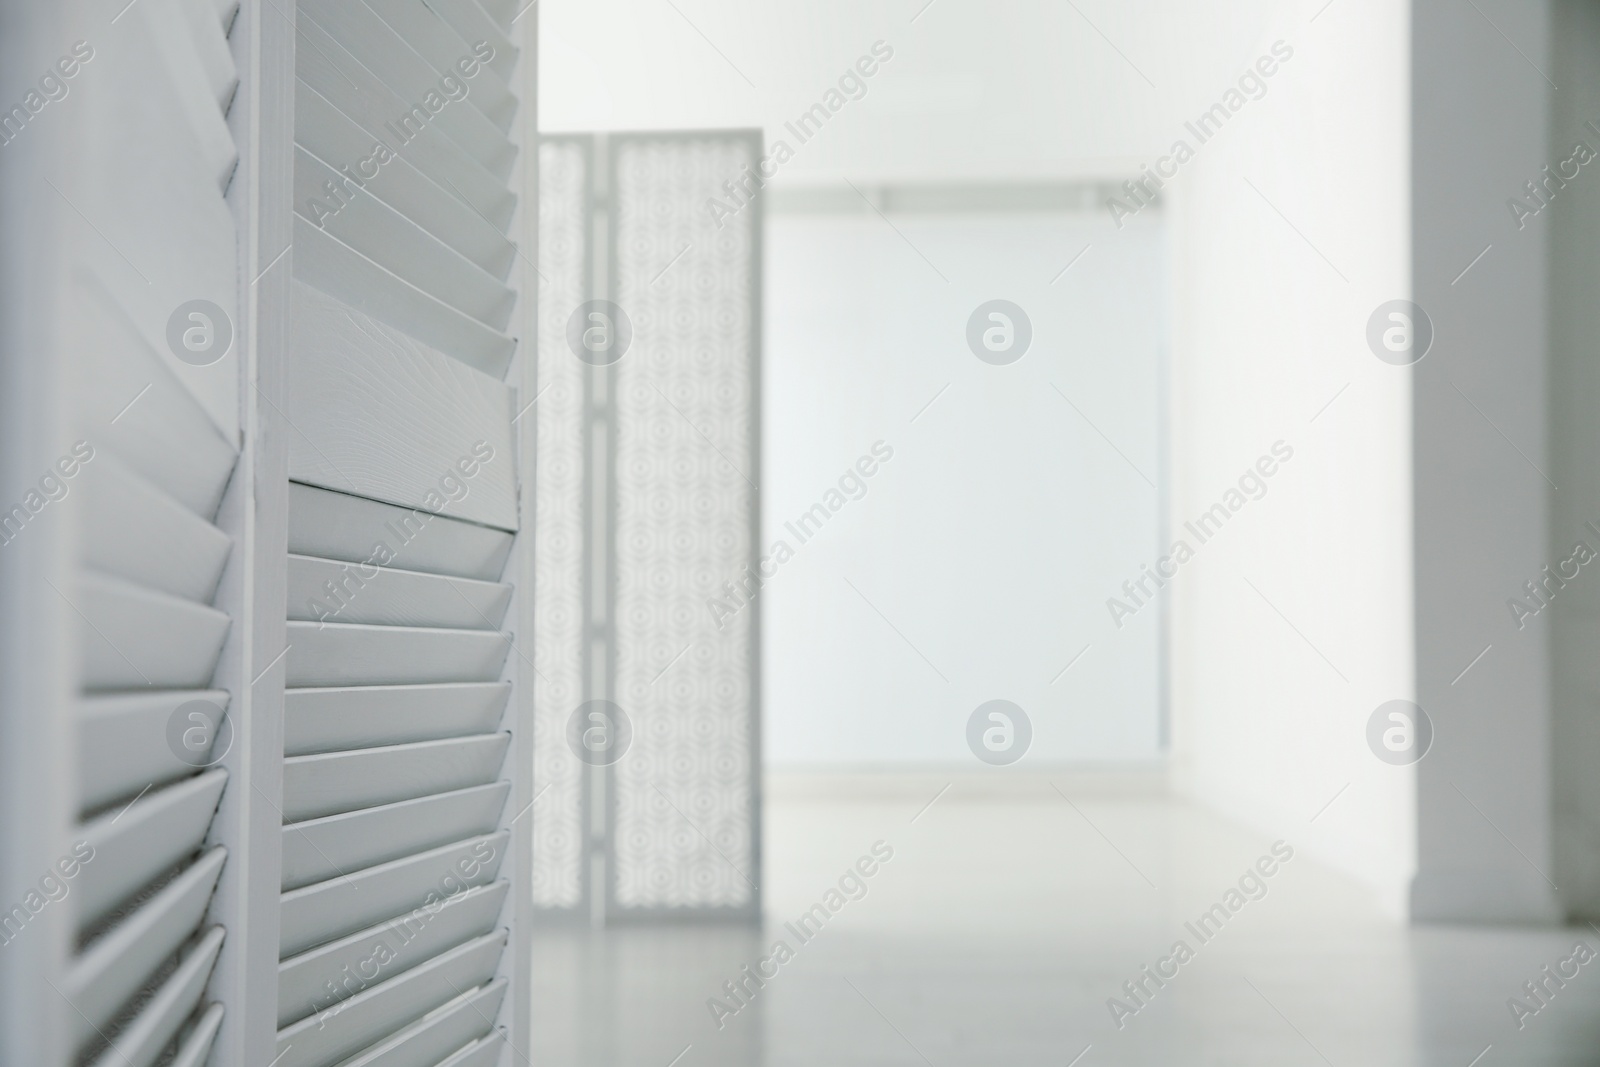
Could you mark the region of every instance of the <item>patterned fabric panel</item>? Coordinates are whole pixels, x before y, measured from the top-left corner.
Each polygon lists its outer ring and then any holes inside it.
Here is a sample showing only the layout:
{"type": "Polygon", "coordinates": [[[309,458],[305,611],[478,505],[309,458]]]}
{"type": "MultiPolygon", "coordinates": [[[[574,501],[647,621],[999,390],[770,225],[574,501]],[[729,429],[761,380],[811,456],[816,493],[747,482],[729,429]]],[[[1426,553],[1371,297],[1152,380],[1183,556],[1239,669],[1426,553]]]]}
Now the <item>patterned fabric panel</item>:
{"type": "Polygon", "coordinates": [[[706,204],[756,160],[757,143],[743,134],[618,138],[614,146],[613,297],[632,322],[633,344],[617,366],[614,496],[615,611],[614,698],[632,720],[632,745],[615,767],[612,893],[622,909],[752,908],[757,870],[754,781],[756,602],[728,618],[711,611],[727,582],[739,583],[752,563],[757,480],[755,367],[759,212],[752,208],[718,219],[706,204]]]}
{"type": "Polygon", "coordinates": [[[587,157],[583,141],[549,141],[540,146],[539,270],[547,281],[540,296],[539,316],[537,429],[535,550],[536,576],[534,791],[540,798],[533,824],[534,843],[533,900],[542,907],[573,908],[584,904],[584,767],[565,743],[566,722],[583,698],[584,479],[584,365],[570,353],[565,338],[566,322],[586,291],[587,157]]]}

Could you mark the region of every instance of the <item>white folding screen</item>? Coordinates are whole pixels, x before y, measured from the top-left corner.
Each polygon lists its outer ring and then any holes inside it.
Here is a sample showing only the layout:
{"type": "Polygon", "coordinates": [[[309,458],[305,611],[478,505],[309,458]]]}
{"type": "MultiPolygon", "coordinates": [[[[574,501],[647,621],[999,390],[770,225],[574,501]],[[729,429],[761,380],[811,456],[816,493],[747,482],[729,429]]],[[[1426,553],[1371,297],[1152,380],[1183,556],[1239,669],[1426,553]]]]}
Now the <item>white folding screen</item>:
{"type": "Polygon", "coordinates": [[[531,424],[518,428],[525,360],[518,356],[518,289],[527,285],[511,229],[519,217],[519,59],[509,5],[413,0],[300,0],[297,6],[294,183],[295,253],[285,417],[289,425],[288,590],[277,1053],[282,1067],[404,1063],[458,1067],[502,1062],[526,993],[514,931],[526,902],[529,737],[517,725],[530,697],[517,621],[530,595],[519,564],[519,472],[531,424]]]}
{"type": "MultiPolygon", "coordinates": [[[[238,83],[225,35],[236,13],[203,0],[157,0],[120,17],[96,46],[85,41],[77,124],[83,166],[61,176],[61,193],[85,224],[69,241],[69,302],[80,310],[66,325],[66,348],[76,356],[69,388],[76,410],[78,576],[72,588],[60,591],[78,617],[77,816],[71,854],[85,861],[66,900],[72,916],[71,957],[58,992],[68,1007],[66,1052],[78,1062],[146,1067],[174,1051],[179,1061],[203,1062],[226,1014],[222,1003],[201,1004],[228,929],[206,915],[230,850],[207,833],[230,774],[221,766],[232,725],[223,719],[234,694],[213,683],[233,618],[212,604],[234,544],[214,523],[238,458],[238,357],[228,337],[239,320],[236,227],[224,197],[239,159],[225,117],[238,83]]],[[[57,464],[65,480],[73,465],[57,464]]]]}
{"type": "Polygon", "coordinates": [[[3,722],[7,822],[27,816],[27,831],[0,838],[5,936],[0,959],[0,1062],[38,1064],[247,1063],[248,1000],[262,972],[248,956],[255,922],[243,886],[265,850],[247,834],[250,792],[264,786],[251,730],[274,722],[274,697],[251,688],[262,648],[281,648],[281,629],[259,628],[255,597],[263,586],[247,562],[259,542],[257,477],[272,451],[260,443],[254,398],[245,385],[269,342],[256,327],[262,245],[275,239],[272,215],[261,211],[261,146],[270,144],[271,109],[259,71],[240,67],[283,38],[263,31],[256,8],[233,0],[156,0],[132,4],[4,5],[5,99],[21,101],[4,115],[0,192],[6,218],[3,422],[12,430],[4,522],[3,722]]]}
{"type": "Polygon", "coordinates": [[[549,798],[536,829],[534,890],[541,907],[605,923],[687,915],[759,916],[758,568],[760,199],[750,175],[760,156],[760,134],[742,131],[548,137],[541,142],[541,271],[547,280],[540,320],[541,403],[537,558],[541,608],[536,786],[549,798]],[[745,188],[739,212],[708,212],[707,203],[727,200],[726,183],[745,188]]]}
{"type": "Polygon", "coordinates": [[[526,924],[532,732],[518,727],[530,703],[515,634],[532,628],[517,531],[526,525],[518,472],[531,466],[531,362],[516,355],[530,287],[512,234],[535,173],[517,149],[531,118],[531,25],[508,0],[380,0],[292,5],[266,0],[94,0],[61,6],[0,0],[0,98],[21,103],[0,116],[0,527],[0,928],[0,1065],[486,1064],[526,1060],[526,924]]]}

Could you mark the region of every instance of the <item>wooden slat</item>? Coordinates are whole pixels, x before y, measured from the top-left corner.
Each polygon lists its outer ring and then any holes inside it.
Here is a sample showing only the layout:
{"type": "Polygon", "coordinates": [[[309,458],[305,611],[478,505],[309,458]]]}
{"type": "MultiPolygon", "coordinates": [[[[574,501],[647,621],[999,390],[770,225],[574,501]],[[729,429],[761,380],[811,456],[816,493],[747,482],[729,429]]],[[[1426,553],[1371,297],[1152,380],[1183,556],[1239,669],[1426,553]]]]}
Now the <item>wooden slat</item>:
{"type": "Polygon", "coordinates": [[[295,220],[295,277],[384,323],[495,378],[503,379],[515,348],[514,340],[483,322],[428,294],[297,214],[295,220]]]}
{"type": "Polygon", "coordinates": [[[165,981],[132,1022],[112,1039],[111,1047],[94,1060],[93,1067],[152,1067],[199,1002],[225,936],[222,927],[212,927],[194,948],[190,950],[175,972],[165,981]]]}
{"type": "Polygon", "coordinates": [[[439,1063],[437,1067],[499,1067],[505,1044],[504,1031],[496,1030],[468,1047],[439,1063]]]}
{"type": "Polygon", "coordinates": [[[80,1046],[106,1027],[183,941],[200,925],[226,857],[226,848],[218,847],[211,850],[72,962],[62,991],[76,1010],[71,1017],[75,1042],[80,1046]]]}
{"type": "Polygon", "coordinates": [[[416,168],[406,154],[393,154],[381,166],[374,154],[374,138],[312,87],[300,81],[296,93],[295,142],[344,173],[363,182],[363,188],[498,279],[505,281],[516,256],[516,246],[490,220],[459,197],[416,168]]]}
{"type": "Polygon", "coordinates": [[[454,999],[460,992],[488,981],[493,975],[506,940],[506,931],[502,929],[466,944],[349,999],[339,1013],[325,1020],[314,1016],[278,1032],[277,1051],[279,1067],[326,1067],[392,1034],[416,1018],[454,999]]]}
{"type": "MultiPolygon", "coordinates": [[[[212,280],[197,286],[161,264],[142,263],[151,276],[149,283],[125,266],[118,277],[114,263],[103,258],[73,275],[75,317],[70,322],[70,336],[80,355],[69,366],[79,390],[75,397],[80,414],[80,435],[99,449],[110,447],[147,478],[210,521],[238,449],[229,440],[237,440],[237,348],[231,347],[215,364],[195,367],[180,361],[165,337],[168,322],[181,303],[204,298],[223,308],[224,318],[233,315],[234,293],[220,291],[212,280]],[[191,503],[191,493],[169,481],[203,470],[208,481],[220,461],[222,475],[213,500],[191,503]],[[168,456],[165,463],[148,463],[150,457],[167,451],[175,438],[191,438],[198,449],[190,456],[168,456]]],[[[173,225],[202,230],[228,217],[215,218],[203,203],[186,219],[173,225]]],[[[195,233],[189,263],[205,263],[213,258],[208,251],[195,248],[195,242],[214,235],[195,233]]],[[[160,221],[165,211],[160,203],[142,205],[145,219],[160,221]]],[[[115,211],[134,211],[133,205],[122,205],[115,211]]]]}
{"type": "MultiPolygon", "coordinates": [[[[500,4],[493,14],[474,0],[430,0],[430,6],[452,25],[463,39],[473,43],[483,39],[495,49],[495,55],[489,65],[501,79],[510,84],[519,52],[506,35],[510,32],[510,20],[516,12],[500,16],[506,5],[500,4]]],[[[518,8],[527,0],[520,0],[518,8]]]]}
{"type": "Polygon", "coordinates": [[[227,114],[239,81],[224,29],[212,0],[178,0],[178,4],[192,35],[196,52],[221,114],[227,114]]]}
{"type": "Polygon", "coordinates": [[[82,685],[86,691],[152,688],[199,688],[209,684],[231,621],[227,613],[91,571],[79,576],[74,606],[79,614],[82,655],[82,685]]]}
{"type": "MultiPolygon", "coordinates": [[[[515,531],[518,522],[512,391],[493,378],[374,320],[363,312],[297,281],[294,286],[294,338],[286,413],[300,430],[291,440],[290,475],[295,480],[396,505],[515,531]]],[[[399,565],[416,570],[433,569],[413,561],[410,546],[384,539],[399,565]]],[[[358,559],[369,558],[374,545],[367,544],[358,559]]]]}
{"type": "MultiPolygon", "coordinates": [[[[217,190],[226,189],[239,157],[217,97],[187,18],[178,8],[176,0],[141,1],[136,12],[130,8],[127,32],[132,39],[141,27],[146,30],[147,36],[137,47],[151,46],[153,50],[141,84],[147,92],[153,79],[162,77],[171,87],[177,113],[183,115],[201,148],[207,168],[217,190]]],[[[120,47],[130,47],[132,42],[119,42],[120,47]]]]}
{"type": "MultiPolygon", "coordinates": [[[[143,337],[163,362],[193,390],[204,411],[231,438],[238,433],[239,344],[235,344],[217,363],[202,367],[189,366],[168,349],[165,332],[172,313],[187,300],[206,299],[222,307],[237,327],[237,244],[233,219],[218,182],[232,166],[232,142],[197,69],[190,70],[201,94],[195,102],[211,133],[209,155],[190,124],[151,32],[142,0],[96,44],[96,58],[87,70],[92,76],[75,80],[73,123],[84,151],[75,171],[56,179],[85,221],[78,247],[83,261],[121,295],[143,337]]],[[[187,41],[178,41],[176,50],[193,52],[187,41]]],[[[126,358],[116,350],[103,354],[108,359],[126,358]]],[[[189,36],[179,18],[175,33],[189,36]]],[[[111,414],[127,400],[118,398],[111,414]]]]}
{"type": "Polygon", "coordinates": [[[466,993],[429,1013],[416,1023],[347,1061],[342,1067],[433,1067],[439,1060],[490,1032],[510,984],[503,977],[466,993]]]}
{"type": "Polygon", "coordinates": [[[510,883],[501,881],[458,892],[432,905],[421,907],[362,931],[283,961],[279,969],[277,1025],[282,1028],[330,1007],[466,941],[489,933],[495,926],[510,883]]]}
{"type": "Polygon", "coordinates": [[[286,822],[299,822],[488,783],[498,776],[511,735],[502,733],[287,758],[284,765],[283,814],[286,822]]]}
{"type": "Polygon", "coordinates": [[[122,462],[107,449],[81,468],[80,480],[85,502],[85,517],[81,528],[81,550],[84,566],[174,596],[204,604],[211,603],[232,545],[229,537],[122,462]]]}
{"type": "Polygon", "coordinates": [[[203,1067],[209,1056],[225,1014],[224,1006],[220,1003],[213,1003],[205,1011],[191,1032],[185,1036],[175,1056],[167,1067],[203,1067]]]}
{"type": "Polygon", "coordinates": [[[463,684],[310,688],[289,690],[285,695],[285,755],[289,756],[402,743],[493,731],[500,722],[511,688],[509,682],[463,684]]]}
{"type": "MultiPolygon", "coordinates": [[[[339,0],[297,0],[297,13],[332,36],[360,63],[380,79],[411,108],[420,107],[424,116],[432,112],[427,124],[438,127],[485,169],[503,180],[507,178],[518,154],[503,130],[465,99],[453,102],[441,91],[439,74],[366,4],[339,0]],[[431,92],[437,104],[433,107],[424,106],[431,92]]],[[[397,124],[405,110],[394,115],[397,124]]]]}
{"type": "Polygon", "coordinates": [[[287,658],[287,682],[290,687],[355,686],[494,681],[498,678],[513,638],[506,632],[291,622],[287,624],[290,647],[287,658]]]}
{"type": "Polygon", "coordinates": [[[511,783],[503,781],[475,786],[285,825],[283,829],[282,890],[290,890],[334,877],[342,870],[357,870],[495,830],[511,783]]]}
{"type": "Polygon", "coordinates": [[[231,694],[223,690],[165,690],[153,692],[82,697],[78,703],[77,739],[80,812],[89,812],[124,798],[130,798],[150,786],[158,786],[188,776],[212,762],[219,718],[214,709],[227,710],[231,694]],[[181,727],[175,751],[168,730],[179,708],[192,704],[180,717],[181,727]],[[205,716],[204,721],[192,720],[190,714],[205,716]],[[208,735],[204,722],[213,724],[208,735]]]}
{"type": "Polygon", "coordinates": [[[297,145],[294,168],[294,207],[298,215],[416,288],[497,331],[504,331],[515,303],[515,293],[500,281],[395,209],[361,189],[345,182],[334,166],[297,145]]]}
{"type": "Polygon", "coordinates": [[[504,134],[508,133],[518,104],[503,78],[491,68],[478,66],[469,42],[462,38],[451,23],[443,19],[422,0],[367,0],[367,4],[421,56],[426,60],[436,75],[451,75],[464,82],[469,90],[465,101],[479,110],[504,134]],[[464,77],[459,65],[465,58],[468,68],[479,72],[471,78],[464,77]]]}
{"type": "Polygon", "coordinates": [[[296,71],[299,78],[365,129],[369,135],[401,153],[422,172],[483,215],[504,233],[515,211],[516,199],[504,182],[464,152],[440,130],[430,125],[405,141],[389,126],[411,106],[357,61],[319,26],[308,21],[297,25],[296,71]]]}
{"type": "Polygon", "coordinates": [[[94,849],[93,859],[83,864],[74,893],[70,896],[79,932],[93,927],[138,890],[200,848],[227,779],[227,772],[219,768],[160,790],[152,790],[126,808],[104,814],[77,829],[75,839],[85,840],[94,849]]]}
{"type": "Polygon", "coordinates": [[[407,508],[295,482],[289,492],[289,549],[291,553],[359,563],[373,558],[374,546],[380,544],[394,556],[392,563],[408,570],[490,581],[500,578],[512,544],[511,533],[434,514],[424,509],[407,508]]]}
{"type": "Polygon", "coordinates": [[[207,522],[213,519],[238,455],[188,387],[149,346],[128,311],[99,278],[85,278],[74,289],[77,328],[84,347],[81,353],[82,376],[76,383],[89,445],[98,451],[103,447],[115,452],[124,463],[207,522]]]}
{"type": "Polygon", "coordinates": [[[512,588],[509,584],[447,577],[390,567],[368,566],[293,554],[289,558],[288,590],[289,618],[303,621],[361,623],[403,626],[427,626],[466,629],[494,629],[500,627],[509,604],[512,588]]]}
{"type": "Polygon", "coordinates": [[[280,956],[284,959],[424,905],[431,895],[438,900],[462,888],[487,884],[495,879],[510,835],[503,831],[434,849],[284,893],[280,901],[280,956]]]}

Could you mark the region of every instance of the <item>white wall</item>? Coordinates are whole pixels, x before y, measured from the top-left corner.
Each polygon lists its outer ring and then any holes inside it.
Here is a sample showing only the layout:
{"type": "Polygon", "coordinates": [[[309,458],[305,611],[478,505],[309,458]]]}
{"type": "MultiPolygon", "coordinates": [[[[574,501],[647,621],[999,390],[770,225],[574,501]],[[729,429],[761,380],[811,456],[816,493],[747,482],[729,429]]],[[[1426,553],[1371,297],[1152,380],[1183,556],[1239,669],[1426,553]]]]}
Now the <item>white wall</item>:
{"type": "Polygon", "coordinates": [[[1549,14],[1544,0],[1493,0],[1474,11],[1445,0],[1415,0],[1413,50],[1413,268],[1415,297],[1434,319],[1437,350],[1415,368],[1414,384],[1417,697],[1437,723],[1436,750],[1418,766],[1418,872],[1412,895],[1413,916],[1454,921],[1552,920],[1560,911],[1551,877],[1550,648],[1547,630],[1515,627],[1506,602],[1551,562],[1547,444],[1548,269],[1546,231],[1537,225],[1518,230],[1506,203],[1555,158],[1550,150],[1549,14]]]}
{"type": "MultiPolygon", "coordinates": [[[[1140,759],[1157,750],[1157,613],[1145,611],[1118,633],[1104,601],[1155,557],[1153,495],[1047,385],[1052,377],[1159,482],[1159,376],[1150,362],[1163,327],[1159,238],[1149,216],[1119,233],[1102,214],[997,234],[994,244],[966,246],[921,218],[895,220],[953,281],[946,287],[882,220],[866,214],[847,222],[774,216],[769,227],[764,490],[769,529],[808,506],[879,437],[891,442],[898,456],[765,591],[765,750],[775,765],[971,763],[958,727],[981,700],[1012,698],[1039,721],[1031,760],[1140,759]],[[996,295],[1019,301],[1040,318],[1040,349],[1012,368],[984,367],[962,346],[962,326],[975,304],[996,295]],[[843,584],[846,574],[952,679],[947,685],[843,584]],[[815,307],[853,291],[848,329],[815,307]],[[1104,240],[1063,281],[1047,284],[1087,242],[1104,240]],[[913,426],[907,420],[948,381],[952,388],[913,426]],[[1053,686],[1050,679],[1091,641],[1091,651],[1053,686]]],[[[1165,0],[1139,7],[1095,0],[1069,6],[1035,0],[987,6],[936,1],[791,5],[704,0],[541,0],[541,125],[546,131],[761,126],[770,142],[880,38],[895,54],[777,174],[775,188],[994,183],[1129,175],[1154,158],[1249,60],[1269,0],[1208,6],[1165,0]]]]}
{"type": "Polygon", "coordinates": [[[764,547],[782,539],[797,551],[763,590],[764,747],[770,767],[977,765],[964,739],[967,717],[987,699],[1011,699],[1029,715],[1035,733],[1024,764],[1150,760],[1158,754],[1161,614],[1153,604],[1116,628],[1104,602],[1157,556],[1161,364],[1165,343],[1163,226],[1149,215],[1107,240],[1103,218],[1067,214],[894,214],[892,226],[864,209],[854,214],[777,214],[768,223],[764,405],[764,547]],[[964,334],[972,309],[994,297],[1017,302],[1031,319],[1034,340],[1020,362],[992,367],[969,352],[964,334]],[[786,529],[880,439],[894,451],[864,489],[803,544],[786,529]],[[1089,244],[1094,245],[1066,275],[1059,272],[1089,244]]]}
{"type": "Polygon", "coordinates": [[[1377,0],[1340,0],[1309,21],[1315,9],[1287,3],[1252,55],[1281,39],[1293,50],[1262,99],[1245,105],[1198,153],[1171,191],[1174,207],[1173,536],[1280,439],[1295,450],[1263,499],[1238,511],[1173,584],[1172,695],[1175,781],[1185,792],[1251,825],[1280,836],[1371,886],[1392,914],[1402,914],[1414,862],[1414,773],[1378,762],[1364,744],[1364,725],[1378,703],[1414,694],[1411,584],[1409,371],[1380,363],[1364,345],[1365,323],[1377,303],[1406,295],[1408,284],[1408,30],[1405,6],[1377,0]]]}
{"type": "MultiPolygon", "coordinates": [[[[1583,526],[1600,520],[1600,424],[1593,415],[1600,407],[1600,361],[1595,360],[1595,338],[1600,335],[1600,176],[1585,174],[1584,179],[1561,191],[1549,216],[1551,307],[1551,479],[1564,490],[1552,497],[1550,559],[1568,559],[1576,539],[1600,550],[1600,540],[1583,526]]],[[[1600,776],[1594,772],[1600,746],[1600,582],[1587,572],[1581,581],[1560,590],[1545,618],[1551,622],[1555,864],[1551,877],[1562,889],[1563,900],[1575,915],[1600,919],[1600,776]]],[[[1591,0],[1561,0],[1553,6],[1552,79],[1563,87],[1554,104],[1551,129],[1552,147],[1567,150],[1578,138],[1600,150],[1600,138],[1583,126],[1590,119],[1600,125],[1600,7],[1591,0]]]]}
{"type": "MultiPolygon", "coordinates": [[[[777,186],[1126,176],[1183,137],[1199,150],[1165,189],[1173,230],[1172,536],[1280,440],[1296,450],[1262,499],[1244,506],[1173,582],[1172,694],[1175,779],[1195,797],[1295,842],[1371,885],[1392,912],[1444,918],[1548,918],[1551,913],[1550,635],[1506,632],[1505,600],[1549,561],[1549,543],[1583,500],[1559,497],[1552,527],[1546,465],[1545,220],[1520,233],[1504,205],[1551,157],[1548,4],[1512,0],[1229,4],[1005,4],[756,5],[690,0],[673,8],[634,0],[544,0],[544,126],[553,129],[756,124],[771,138],[877,38],[892,43],[896,58],[778,173],[777,186]],[[1416,768],[1391,768],[1367,751],[1364,724],[1380,702],[1418,698],[1439,728],[1435,750],[1416,768]],[[1379,303],[1412,296],[1434,309],[1436,348],[1418,369],[1378,361],[1365,342],[1367,320],[1379,303]],[[1203,145],[1184,124],[1221,99],[1242,70],[1280,38],[1295,50],[1268,85],[1203,145]]],[[[1557,646],[1557,699],[1574,708],[1556,743],[1584,742],[1585,676],[1560,670],[1587,658],[1579,609],[1571,646],[1557,646]]],[[[1589,794],[1576,785],[1563,793],[1565,835],[1577,843],[1588,830],[1589,794]]],[[[1561,861],[1588,881],[1600,867],[1587,844],[1561,861]]],[[[1585,319],[1557,309],[1556,336],[1582,335],[1585,319]]],[[[1581,251],[1557,262],[1581,272],[1581,251]]]]}
{"type": "Polygon", "coordinates": [[[778,184],[898,181],[940,181],[1115,175],[1120,178],[1168,142],[1174,116],[1194,110],[1241,62],[1273,0],[1209,4],[1155,0],[1135,5],[1109,0],[1077,0],[1074,6],[1039,0],[986,4],[920,0],[786,4],[762,0],[540,0],[540,123],[545,131],[759,126],[779,137],[783,123],[816,102],[877,39],[894,49],[894,58],[871,78],[865,98],[847,103],[780,173],[778,184]]]}

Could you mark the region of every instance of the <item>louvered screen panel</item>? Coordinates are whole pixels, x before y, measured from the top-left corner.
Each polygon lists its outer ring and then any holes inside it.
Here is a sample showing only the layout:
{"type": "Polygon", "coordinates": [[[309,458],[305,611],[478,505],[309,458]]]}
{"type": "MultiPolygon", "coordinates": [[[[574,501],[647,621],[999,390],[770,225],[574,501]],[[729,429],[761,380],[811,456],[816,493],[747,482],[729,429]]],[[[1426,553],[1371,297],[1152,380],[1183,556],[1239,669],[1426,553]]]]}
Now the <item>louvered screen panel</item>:
{"type": "Polygon", "coordinates": [[[285,415],[296,431],[291,443],[280,964],[277,1014],[279,1067],[494,1062],[517,994],[507,952],[517,889],[513,885],[518,770],[510,759],[520,677],[513,556],[518,526],[516,391],[504,382],[516,359],[518,253],[511,237],[518,161],[509,12],[470,0],[301,0],[297,5],[294,306],[285,415]]]}
{"type": "Polygon", "coordinates": [[[215,520],[236,463],[239,417],[237,345],[223,343],[238,322],[235,224],[224,198],[239,157],[225,121],[238,81],[227,39],[236,7],[207,0],[142,0],[102,29],[73,84],[81,157],[56,190],[83,224],[70,243],[67,335],[78,436],[53,473],[74,510],[79,566],[74,588],[59,590],[79,622],[80,697],[76,711],[77,823],[68,853],[79,861],[64,904],[71,911],[72,957],[58,992],[68,1001],[66,1048],[76,1063],[127,1067],[204,1062],[224,1018],[224,1004],[204,1004],[206,986],[227,932],[206,919],[229,850],[207,840],[228,774],[217,766],[232,736],[225,716],[233,694],[211,686],[233,620],[211,605],[234,546],[215,520]],[[203,300],[203,321],[181,313],[203,300]]]}

